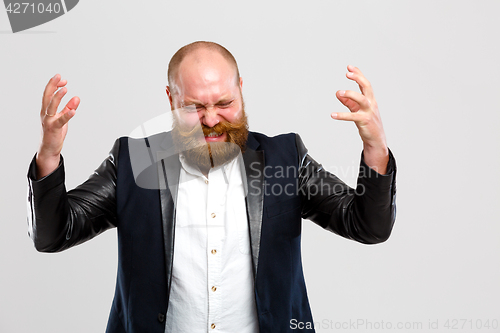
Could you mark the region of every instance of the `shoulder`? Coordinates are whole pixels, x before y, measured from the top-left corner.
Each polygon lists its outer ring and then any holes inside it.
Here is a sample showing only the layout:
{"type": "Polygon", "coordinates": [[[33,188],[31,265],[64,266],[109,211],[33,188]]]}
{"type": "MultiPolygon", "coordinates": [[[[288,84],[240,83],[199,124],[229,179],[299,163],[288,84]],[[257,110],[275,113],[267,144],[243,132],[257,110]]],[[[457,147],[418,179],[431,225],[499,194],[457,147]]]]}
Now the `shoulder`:
{"type": "Polygon", "coordinates": [[[279,164],[283,163],[290,164],[295,164],[298,160],[298,153],[296,141],[297,139],[297,134],[293,133],[281,134],[276,136],[270,137],[260,133],[254,132],[250,132],[249,137],[249,141],[254,140],[258,143],[256,150],[260,150],[264,151],[266,160],[270,163],[274,162],[279,164]]]}
{"type": "Polygon", "coordinates": [[[169,131],[167,132],[163,132],[144,137],[137,137],[123,136],[117,139],[117,141],[119,141],[121,145],[125,145],[129,143],[148,143],[148,145],[152,146],[157,145],[161,145],[165,141],[169,142],[172,140],[171,137],[171,132],[169,131]]]}
{"type": "Polygon", "coordinates": [[[164,132],[145,137],[136,137],[124,136],[117,139],[113,148],[113,149],[118,155],[120,160],[127,159],[133,162],[142,163],[141,161],[149,161],[153,163],[157,161],[159,157],[169,156],[174,154],[175,150],[170,132],[164,132]]]}
{"type": "Polygon", "coordinates": [[[137,137],[123,136],[117,139],[115,144],[118,143],[121,149],[125,149],[129,150],[133,148],[146,148],[151,149],[155,151],[166,150],[166,148],[170,148],[173,147],[172,136],[170,131],[168,132],[163,132],[144,137],[137,137]]]}
{"type": "Polygon", "coordinates": [[[249,139],[250,141],[252,136],[260,146],[258,149],[263,149],[261,150],[270,149],[281,149],[290,147],[295,148],[296,134],[294,133],[288,133],[270,137],[264,134],[256,132],[249,132],[249,139]]]}

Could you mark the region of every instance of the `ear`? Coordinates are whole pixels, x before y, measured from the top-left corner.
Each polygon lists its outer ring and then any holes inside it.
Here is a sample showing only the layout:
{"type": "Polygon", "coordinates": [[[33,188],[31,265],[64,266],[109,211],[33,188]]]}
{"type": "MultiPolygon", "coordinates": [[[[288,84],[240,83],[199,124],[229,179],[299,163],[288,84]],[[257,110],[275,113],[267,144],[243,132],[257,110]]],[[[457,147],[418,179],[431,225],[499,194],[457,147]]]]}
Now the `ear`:
{"type": "Polygon", "coordinates": [[[240,77],[239,81],[240,91],[242,89],[243,81],[242,77],[240,77]]]}
{"type": "Polygon", "coordinates": [[[173,102],[172,94],[170,90],[170,87],[168,86],[166,86],[166,92],[168,96],[172,111],[174,109],[173,102]]]}

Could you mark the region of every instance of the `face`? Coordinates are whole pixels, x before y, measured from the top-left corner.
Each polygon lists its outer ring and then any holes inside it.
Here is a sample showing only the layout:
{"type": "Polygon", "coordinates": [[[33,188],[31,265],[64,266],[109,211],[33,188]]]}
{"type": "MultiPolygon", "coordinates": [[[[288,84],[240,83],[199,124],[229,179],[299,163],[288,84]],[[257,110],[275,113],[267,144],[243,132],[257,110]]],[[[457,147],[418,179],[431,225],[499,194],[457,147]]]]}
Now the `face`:
{"type": "Polygon", "coordinates": [[[179,150],[183,152],[189,162],[197,165],[201,168],[209,168],[222,164],[236,156],[244,147],[248,134],[248,130],[241,91],[243,80],[235,81],[235,69],[219,54],[204,53],[197,57],[187,56],[179,66],[174,86],[166,87],[174,117],[173,137],[179,150]]]}

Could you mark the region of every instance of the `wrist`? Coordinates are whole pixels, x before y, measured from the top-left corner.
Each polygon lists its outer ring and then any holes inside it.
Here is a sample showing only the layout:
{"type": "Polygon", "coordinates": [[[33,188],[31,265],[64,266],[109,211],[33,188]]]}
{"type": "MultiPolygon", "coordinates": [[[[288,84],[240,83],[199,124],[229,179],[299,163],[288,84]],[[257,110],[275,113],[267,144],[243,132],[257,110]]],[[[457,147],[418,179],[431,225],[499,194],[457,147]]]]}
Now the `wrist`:
{"type": "Polygon", "coordinates": [[[374,144],[370,144],[363,142],[363,149],[365,154],[376,156],[388,156],[388,146],[383,142],[378,143],[374,144]]]}
{"type": "Polygon", "coordinates": [[[62,149],[62,145],[61,147],[52,145],[47,145],[42,142],[39,147],[38,149],[37,156],[37,161],[38,159],[45,160],[59,160],[60,153],[62,149]]]}
{"type": "Polygon", "coordinates": [[[374,147],[372,146],[364,145],[363,152],[364,160],[367,165],[374,170],[380,174],[386,174],[387,170],[387,164],[389,160],[389,151],[386,145],[374,147]]]}

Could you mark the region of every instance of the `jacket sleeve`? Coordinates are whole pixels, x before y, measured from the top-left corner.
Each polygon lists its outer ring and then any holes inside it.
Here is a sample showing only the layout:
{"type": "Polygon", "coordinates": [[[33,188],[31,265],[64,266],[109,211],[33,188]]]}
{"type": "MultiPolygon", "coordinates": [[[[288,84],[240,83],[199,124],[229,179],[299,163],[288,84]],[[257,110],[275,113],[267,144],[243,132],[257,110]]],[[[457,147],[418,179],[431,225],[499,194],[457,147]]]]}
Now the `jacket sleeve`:
{"type": "Polygon", "coordinates": [[[116,226],[116,184],[118,155],[120,142],[118,138],[108,156],[89,178],[88,180],[74,189],[66,192],[65,181],[64,161],[62,155],[58,168],[48,175],[36,181],[36,154],[29,167],[28,176],[28,233],[34,243],[35,248],[41,252],[57,252],[82,243],[92,238],[110,228],[116,226]]]}
{"type": "Polygon", "coordinates": [[[363,154],[361,156],[360,169],[356,189],[351,188],[334,175],[327,171],[309,155],[299,135],[296,134],[296,143],[299,159],[299,192],[302,197],[303,206],[301,214],[304,219],[309,219],[324,228],[344,237],[366,244],[374,244],[382,242],[388,239],[395,221],[396,211],[395,199],[396,195],[396,163],[391,151],[389,149],[389,160],[386,175],[381,175],[365,164],[363,154]]]}

